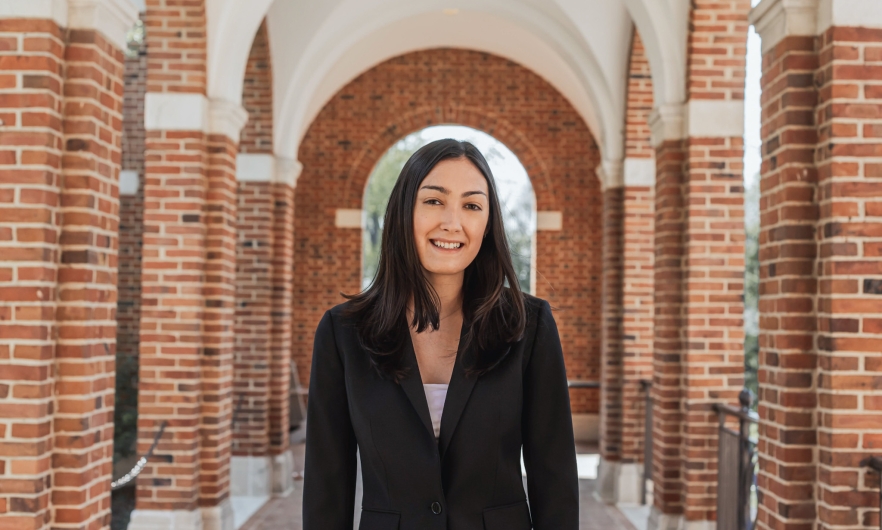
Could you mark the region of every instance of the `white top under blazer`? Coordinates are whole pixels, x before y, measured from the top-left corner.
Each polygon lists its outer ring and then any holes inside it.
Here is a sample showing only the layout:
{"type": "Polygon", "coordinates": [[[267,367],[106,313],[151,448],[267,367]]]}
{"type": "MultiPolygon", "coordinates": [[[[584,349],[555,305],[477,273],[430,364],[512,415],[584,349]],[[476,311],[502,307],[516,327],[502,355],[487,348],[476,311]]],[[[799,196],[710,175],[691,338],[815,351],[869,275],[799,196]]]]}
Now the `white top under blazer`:
{"type": "Polygon", "coordinates": [[[449,384],[423,384],[432,423],[433,430],[436,440],[439,438],[441,418],[449,384]]]}

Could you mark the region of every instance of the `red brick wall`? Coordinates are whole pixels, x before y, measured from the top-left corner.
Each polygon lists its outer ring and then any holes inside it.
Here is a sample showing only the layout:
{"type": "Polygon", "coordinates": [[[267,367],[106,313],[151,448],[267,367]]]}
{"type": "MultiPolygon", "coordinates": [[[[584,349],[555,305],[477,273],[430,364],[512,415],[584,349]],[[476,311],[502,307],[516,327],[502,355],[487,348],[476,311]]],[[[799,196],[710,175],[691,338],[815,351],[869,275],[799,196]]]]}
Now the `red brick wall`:
{"type": "Polygon", "coordinates": [[[138,356],[140,313],[141,241],[143,229],[143,189],[144,167],[144,99],[146,91],[147,62],[146,57],[146,44],[142,43],[137,49],[138,53],[135,57],[126,57],[125,64],[123,111],[122,169],[137,171],[139,178],[139,190],[135,195],[120,195],[119,265],[118,278],[117,330],[117,353],[138,356]]]}
{"type": "MultiPolygon", "coordinates": [[[[539,210],[562,210],[564,230],[537,233],[537,295],[548,299],[555,308],[570,379],[598,380],[600,355],[601,213],[602,197],[594,171],[598,160],[598,149],[585,124],[567,101],[541,78],[517,64],[490,55],[463,50],[443,49],[412,53],[384,62],[355,79],[335,96],[318,115],[303,140],[298,157],[304,167],[296,192],[293,356],[304,385],[308,381],[313,332],[324,310],[342,301],[339,292],[355,293],[360,289],[361,235],[357,229],[338,229],[333,226],[336,208],[361,208],[365,184],[373,166],[391,144],[407,134],[433,124],[456,123],[486,131],[505,143],[521,160],[533,182],[539,210]]],[[[598,412],[597,391],[578,391],[571,394],[574,412],[598,412]]]]}
{"type": "Polygon", "coordinates": [[[248,111],[248,120],[241,134],[239,149],[240,153],[272,153],[273,141],[273,101],[271,61],[266,23],[265,19],[259,28],[252,44],[246,68],[243,84],[242,106],[248,111]]]}
{"type": "Polygon", "coordinates": [[[649,62],[641,39],[635,27],[632,37],[628,76],[626,109],[625,134],[625,158],[652,158],[655,154],[650,142],[650,129],[648,123],[648,119],[653,107],[653,86],[649,62]]]}

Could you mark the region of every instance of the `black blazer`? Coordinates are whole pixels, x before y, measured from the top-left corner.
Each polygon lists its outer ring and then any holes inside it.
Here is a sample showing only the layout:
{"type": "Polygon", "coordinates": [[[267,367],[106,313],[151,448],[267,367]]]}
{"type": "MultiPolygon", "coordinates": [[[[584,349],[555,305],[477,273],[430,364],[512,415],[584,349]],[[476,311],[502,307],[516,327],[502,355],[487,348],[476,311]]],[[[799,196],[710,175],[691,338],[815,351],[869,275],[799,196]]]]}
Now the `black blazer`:
{"type": "Polygon", "coordinates": [[[439,439],[436,443],[413,347],[408,333],[406,355],[411,371],[400,385],[379,376],[370,365],[368,353],[360,347],[352,320],[342,315],[345,303],[326,311],[316,330],[308,399],[303,505],[303,530],[352,530],[357,446],[362,460],[363,500],[359,530],[530,530],[548,530],[578,530],[579,498],[574,439],[564,362],[557,328],[547,301],[527,295],[527,324],[524,336],[497,367],[478,378],[465,376],[462,364],[462,339],[443,410],[439,439]],[[522,444],[529,494],[529,508],[525,495],[520,463],[522,444]]]}

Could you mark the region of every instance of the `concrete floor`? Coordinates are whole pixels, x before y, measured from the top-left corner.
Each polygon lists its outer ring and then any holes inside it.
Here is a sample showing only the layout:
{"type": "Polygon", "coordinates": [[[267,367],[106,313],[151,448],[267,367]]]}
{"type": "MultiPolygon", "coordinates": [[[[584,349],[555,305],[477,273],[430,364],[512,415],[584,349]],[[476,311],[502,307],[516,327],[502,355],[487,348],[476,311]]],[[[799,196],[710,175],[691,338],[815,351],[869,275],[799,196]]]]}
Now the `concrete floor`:
{"type": "MultiPolygon", "coordinates": [[[[624,509],[628,516],[614,507],[603,504],[595,497],[596,480],[589,478],[580,478],[580,497],[581,501],[580,520],[580,530],[642,530],[645,526],[644,511],[647,516],[649,511],[643,507],[628,507],[624,509]],[[629,523],[629,517],[637,524],[629,523]]],[[[279,529],[300,530],[302,517],[302,481],[298,479],[295,471],[295,489],[288,497],[273,499],[247,521],[240,530],[274,530],[279,529]]],[[[589,455],[596,455],[596,449],[589,446],[580,446],[576,451],[581,457],[579,463],[597,461],[589,455]]],[[[302,469],[304,445],[298,444],[291,447],[295,462],[295,469],[302,469]]],[[[361,481],[357,480],[357,504],[360,504],[361,481]]],[[[592,476],[591,472],[585,472],[580,464],[580,476],[592,476]]],[[[354,526],[357,530],[357,520],[354,526]]]]}

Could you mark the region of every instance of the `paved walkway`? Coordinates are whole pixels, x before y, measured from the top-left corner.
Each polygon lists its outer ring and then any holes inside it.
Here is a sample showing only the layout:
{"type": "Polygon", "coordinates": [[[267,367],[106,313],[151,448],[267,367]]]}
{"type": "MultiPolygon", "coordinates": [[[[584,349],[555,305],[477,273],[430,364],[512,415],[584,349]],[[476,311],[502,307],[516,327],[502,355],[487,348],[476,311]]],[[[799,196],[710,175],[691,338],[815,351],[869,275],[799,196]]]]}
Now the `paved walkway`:
{"type": "MultiPolygon", "coordinates": [[[[302,511],[301,506],[303,481],[297,480],[292,494],[285,498],[273,499],[250,519],[240,530],[275,530],[280,529],[301,530],[302,511]]],[[[599,502],[595,497],[596,479],[580,479],[581,519],[580,530],[635,530],[635,526],[617,509],[599,502]]],[[[303,453],[304,446],[300,444],[293,447],[292,451],[295,459],[295,469],[302,469],[303,453]]],[[[580,463],[596,461],[586,449],[580,449],[580,463]]],[[[592,476],[584,472],[580,464],[580,476],[592,476]]],[[[357,484],[360,490],[360,479],[357,484]]],[[[357,499],[361,492],[357,491],[357,499]]]]}

